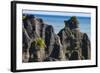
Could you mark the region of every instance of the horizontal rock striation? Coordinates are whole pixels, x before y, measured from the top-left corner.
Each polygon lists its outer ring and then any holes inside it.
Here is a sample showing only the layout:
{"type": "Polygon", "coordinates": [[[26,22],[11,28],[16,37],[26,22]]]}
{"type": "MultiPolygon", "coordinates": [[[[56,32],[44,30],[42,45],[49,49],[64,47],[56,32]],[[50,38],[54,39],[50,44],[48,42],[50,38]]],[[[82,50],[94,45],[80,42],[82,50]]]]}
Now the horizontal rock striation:
{"type": "Polygon", "coordinates": [[[65,21],[65,26],[64,28],[60,30],[58,34],[55,34],[53,26],[45,23],[43,20],[43,19],[37,17],[33,15],[23,15],[23,25],[22,23],[23,29],[22,27],[23,31],[23,37],[22,35],[23,40],[22,45],[23,43],[22,50],[22,62],[26,63],[27,62],[39,62],[52,61],[56,61],[73,60],[82,60],[89,59],[91,58],[90,54],[91,49],[90,45],[90,41],[86,33],[84,33],[80,32],[80,31],[77,18],[74,16],[69,19],[70,20],[65,20],[64,23],[65,21]]]}

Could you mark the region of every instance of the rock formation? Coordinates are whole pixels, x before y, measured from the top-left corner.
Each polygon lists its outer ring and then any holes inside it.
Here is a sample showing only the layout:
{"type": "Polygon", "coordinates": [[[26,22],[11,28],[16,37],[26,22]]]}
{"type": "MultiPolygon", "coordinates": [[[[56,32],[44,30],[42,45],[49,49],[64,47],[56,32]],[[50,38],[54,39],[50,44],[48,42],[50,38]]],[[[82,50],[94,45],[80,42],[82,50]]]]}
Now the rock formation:
{"type": "MultiPolygon", "coordinates": [[[[48,61],[52,58],[54,60],[61,60],[65,57],[64,56],[61,58],[60,58],[61,56],[59,55],[65,55],[61,53],[63,53],[63,52],[60,41],[61,40],[57,37],[59,36],[55,34],[54,31],[53,27],[51,25],[45,24],[41,18],[38,18],[33,15],[25,15],[25,18],[23,20],[23,62],[31,62],[35,61],[33,62],[37,61],[35,62],[42,61],[48,61]],[[45,46],[41,48],[37,43],[37,41],[39,38],[44,39],[39,41],[44,41],[45,45],[45,46]],[[57,52],[55,55],[56,50],[57,52]]],[[[42,43],[39,44],[43,45],[42,43]]]]}
{"type": "Polygon", "coordinates": [[[64,28],[60,30],[58,34],[55,34],[54,30],[52,25],[47,24],[43,21],[44,20],[33,15],[23,15],[23,41],[22,45],[23,43],[22,52],[22,60],[24,63],[27,62],[35,62],[52,61],[57,61],[72,60],[89,59],[90,59],[90,49],[91,51],[90,43],[89,39],[86,33],[84,33],[80,32],[77,18],[76,17],[72,17],[68,20],[66,21],[65,19],[64,23],[65,21],[65,26],[64,28]]]}
{"type": "Polygon", "coordinates": [[[77,60],[86,59],[90,59],[91,48],[90,47],[90,41],[86,33],[84,33],[80,32],[79,25],[79,23],[76,17],[74,16],[72,16],[69,20],[65,21],[67,20],[63,21],[65,22],[65,26],[58,34],[60,38],[63,48],[65,52],[66,60],[77,60]]]}

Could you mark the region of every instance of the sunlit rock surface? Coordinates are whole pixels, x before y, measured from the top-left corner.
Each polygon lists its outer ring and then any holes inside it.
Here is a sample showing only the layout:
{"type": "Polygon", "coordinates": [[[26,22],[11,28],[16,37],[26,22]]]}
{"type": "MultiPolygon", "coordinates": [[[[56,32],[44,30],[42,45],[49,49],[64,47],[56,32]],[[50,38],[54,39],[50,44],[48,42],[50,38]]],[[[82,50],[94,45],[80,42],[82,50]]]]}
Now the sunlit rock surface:
{"type": "Polygon", "coordinates": [[[68,20],[64,20],[65,24],[65,27],[60,30],[58,34],[55,34],[55,32],[53,26],[49,24],[46,24],[43,20],[43,19],[35,17],[34,15],[22,15],[24,16],[23,21],[23,40],[22,45],[23,43],[22,52],[22,60],[24,63],[27,62],[36,62],[53,61],[57,61],[74,60],[79,60],[90,59],[91,56],[90,55],[91,48],[90,45],[90,41],[86,33],[84,33],[80,32],[79,24],[77,18],[74,16],[72,17],[68,20]]]}

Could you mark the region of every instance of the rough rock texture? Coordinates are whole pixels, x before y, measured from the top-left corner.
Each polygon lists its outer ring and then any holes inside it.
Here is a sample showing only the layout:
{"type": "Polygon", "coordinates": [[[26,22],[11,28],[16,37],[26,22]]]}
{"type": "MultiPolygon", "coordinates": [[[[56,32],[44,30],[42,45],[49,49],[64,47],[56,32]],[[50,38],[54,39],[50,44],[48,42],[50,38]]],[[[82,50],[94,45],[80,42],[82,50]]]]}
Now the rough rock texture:
{"type": "MultiPolygon", "coordinates": [[[[35,61],[33,62],[43,61],[47,61],[52,59],[53,60],[63,60],[64,58],[65,57],[61,55],[65,55],[63,53],[62,46],[60,42],[60,37],[59,39],[58,35],[55,34],[54,31],[53,27],[51,25],[45,24],[41,18],[38,18],[32,15],[26,15],[24,19],[23,20],[23,62],[31,62],[35,61]],[[36,42],[37,39],[38,41],[38,38],[42,38],[43,39],[45,44],[44,47],[41,48],[36,42]]],[[[41,39],[40,41],[42,41],[41,39]]]]}
{"type": "Polygon", "coordinates": [[[68,60],[77,60],[86,59],[90,59],[91,56],[90,55],[91,52],[90,41],[86,33],[84,33],[80,32],[77,18],[75,17],[71,17],[68,21],[65,21],[65,26],[58,34],[60,38],[63,48],[65,52],[66,58],[68,60]],[[74,20],[72,19],[74,18],[74,20]]]}
{"type": "Polygon", "coordinates": [[[35,62],[52,61],[57,61],[72,60],[89,59],[90,59],[90,50],[91,50],[90,46],[90,42],[88,37],[86,33],[82,33],[79,31],[79,27],[78,22],[76,17],[72,17],[70,20],[66,21],[65,19],[64,23],[65,21],[65,27],[61,30],[60,30],[58,34],[55,34],[54,30],[52,25],[47,24],[40,18],[38,18],[33,15],[22,15],[24,16],[23,19],[23,43],[22,56],[22,60],[24,63],[27,62],[35,62]]]}

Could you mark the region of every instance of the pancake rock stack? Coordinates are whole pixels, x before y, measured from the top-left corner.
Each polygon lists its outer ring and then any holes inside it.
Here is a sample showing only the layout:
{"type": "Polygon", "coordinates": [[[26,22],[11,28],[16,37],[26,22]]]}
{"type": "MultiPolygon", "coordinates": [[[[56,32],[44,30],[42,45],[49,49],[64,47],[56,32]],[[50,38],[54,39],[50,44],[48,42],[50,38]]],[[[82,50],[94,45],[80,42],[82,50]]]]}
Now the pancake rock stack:
{"type": "Polygon", "coordinates": [[[74,60],[82,60],[89,59],[91,58],[90,51],[91,53],[90,41],[86,33],[84,33],[80,32],[80,30],[77,18],[74,16],[73,16],[68,20],[63,21],[65,22],[65,26],[64,28],[60,30],[58,34],[56,34],[52,25],[48,24],[47,24],[43,21],[44,20],[33,15],[23,15],[23,25],[22,23],[23,29],[22,27],[23,31],[23,37],[22,37],[23,39],[22,46],[23,44],[22,49],[22,60],[24,63],[29,62],[36,62],[53,61],[57,61],[74,60]]]}

